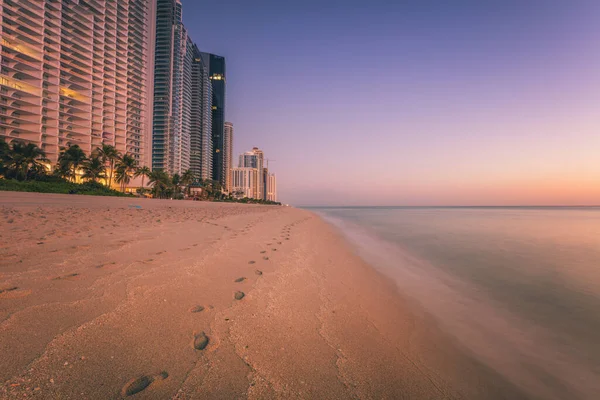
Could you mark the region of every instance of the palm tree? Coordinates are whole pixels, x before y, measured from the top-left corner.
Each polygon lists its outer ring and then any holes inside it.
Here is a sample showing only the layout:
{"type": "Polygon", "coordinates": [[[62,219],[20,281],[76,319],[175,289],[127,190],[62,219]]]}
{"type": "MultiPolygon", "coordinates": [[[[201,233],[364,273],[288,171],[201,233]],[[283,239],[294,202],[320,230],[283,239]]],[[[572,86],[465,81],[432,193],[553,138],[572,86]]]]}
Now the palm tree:
{"type": "Polygon", "coordinates": [[[144,185],[144,178],[149,177],[150,173],[152,172],[149,167],[145,166],[141,167],[138,167],[135,172],[134,177],[136,177],[136,178],[140,176],[142,177],[142,183],[141,185],[143,189],[144,185]]]}
{"type": "Polygon", "coordinates": [[[78,169],[86,162],[87,158],[84,152],[77,144],[71,145],[66,149],[62,150],[59,156],[57,165],[56,169],[56,173],[59,175],[67,178],[74,182],[76,181],[76,174],[78,169]]]}
{"type": "Polygon", "coordinates": [[[190,185],[194,182],[195,178],[195,177],[194,173],[190,170],[188,169],[182,174],[181,179],[181,185],[185,186],[186,188],[186,194],[189,194],[189,185],[190,185]]]}
{"type": "Polygon", "coordinates": [[[83,171],[83,178],[89,181],[95,182],[99,179],[106,179],[106,166],[98,152],[94,152],[86,161],[83,165],[82,169],[83,171]]]}
{"type": "Polygon", "coordinates": [[[4,175],[7,168],[8,161],[8,157],[10,153],[10,147],[8,143],[2,138],[0,138],[0,175],[4,175]]]}
{"type": "Polygon", "coordinates": [[[100,156],[104,163],[108,163],[109,168],[109,172],[108,187],[110,188],[112,184],[113,174],[115,169],[115,165],[119,158],[119,153],[115,147],[111,145],[106,144],[102,144],[102,146],[97,149],[98,155],[100,156]]]}
{"type": "Polygon", "coordinates": [[[194,173],[190,170],[188,169],[182,174],[181,179],[181,184],[186,186],[194,182],[195,178],[195,177],[194,173]]]}
{"type": "Polygon", "coordinates": [[[131,154],[127,153],[120,158],[118,160],[115,166],[116,172],[116,182],[121,184],[121,189],[124,193],[126,185],[130,182],[131,178],[137,169],[137,161],[131,154]]]}
{"type": "Polygon", "coordinates": [[[215,180],[211,180],[211,193],[213,197],[213,200],[218,200],[222,198],[223,196],[222,190],[222,186],[220,182],[215,180]]]}
{"type": "Polygon", "coordinates": [[[13,141],[11,146],[6,154],[6,146],[1,151],[5,153],[3,157],[6,170],[6,173],[20,180],[29,180],[32,170],[36,175],[46,170],[42,162],[47,161],[45,152],[36,145],[32,143],[26,144],[20,141],[13,141]]]}
{"type": "Polygon", "coordinates": [[[158,169],[160,170],[153,170],[149,175],[149,184],[153,186],[152,192],[154,197],[163,198],[169,189],[170,188],[171,180],[168,175],[165,171],[158,169]]]}
{"type": "Polygon", "coordinates": [[[171,181],[173,189],[175,195],[178,195],[180,191],[181,181],[181,177],[179,174],[175,173],[171,178],[171,181]]]}

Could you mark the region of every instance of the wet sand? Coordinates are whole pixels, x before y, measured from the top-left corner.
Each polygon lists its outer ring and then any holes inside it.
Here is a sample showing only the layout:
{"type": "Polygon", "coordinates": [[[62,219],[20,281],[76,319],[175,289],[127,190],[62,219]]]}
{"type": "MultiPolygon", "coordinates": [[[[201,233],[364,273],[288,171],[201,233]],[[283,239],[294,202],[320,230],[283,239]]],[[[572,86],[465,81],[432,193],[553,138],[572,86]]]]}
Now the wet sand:
{"type": "Polygon", "coordinates": [[[0,192],[0,398],[108,399],[113,398],[175,399],[234,398],[318,398],[337,399],[360,398],[417,399],[519,397],[498,379],[464,355],[427,318],[398,293],[396,286],[362,261],[335,229],[308,211],[293,208],[178,201],[0,192]]]}

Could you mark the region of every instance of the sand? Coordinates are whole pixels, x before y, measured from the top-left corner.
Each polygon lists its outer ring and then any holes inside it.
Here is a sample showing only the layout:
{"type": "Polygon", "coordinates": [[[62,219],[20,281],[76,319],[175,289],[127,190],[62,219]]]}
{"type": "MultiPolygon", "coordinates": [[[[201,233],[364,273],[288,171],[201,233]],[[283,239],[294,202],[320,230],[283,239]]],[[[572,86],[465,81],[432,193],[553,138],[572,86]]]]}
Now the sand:
{"type": "Polygon", "coordinates": [[[0,192],[0,398],[108,399],[125,397],[151,399],[262,398],[347,399],[351,398],[426,399],[478,397],[488,389],[468,379],[474,367],[465,362],[458,364],[450,347],[423,315],[408,306],[393,284],[359,259],[338,232],[311,212],[294,208],[178,201],[0,192]]]}

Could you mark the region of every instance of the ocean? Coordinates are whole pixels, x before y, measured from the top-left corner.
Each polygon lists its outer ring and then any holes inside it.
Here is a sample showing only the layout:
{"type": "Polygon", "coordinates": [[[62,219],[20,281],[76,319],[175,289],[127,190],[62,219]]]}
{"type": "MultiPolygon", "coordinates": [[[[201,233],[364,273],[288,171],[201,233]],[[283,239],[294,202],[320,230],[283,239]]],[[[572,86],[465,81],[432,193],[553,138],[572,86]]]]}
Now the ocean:
{"type": "Polygon", "coordinates": [[[423,208],[401,207],[356,207],[352,208],[310,208],[343,231],[365,260],[397,283],[400,292],[432,317],[443,332],[451,337],[464,350],[532,398],[549,399],[600,399],[600,208],[522,207],[481,207],[423,208]]]}

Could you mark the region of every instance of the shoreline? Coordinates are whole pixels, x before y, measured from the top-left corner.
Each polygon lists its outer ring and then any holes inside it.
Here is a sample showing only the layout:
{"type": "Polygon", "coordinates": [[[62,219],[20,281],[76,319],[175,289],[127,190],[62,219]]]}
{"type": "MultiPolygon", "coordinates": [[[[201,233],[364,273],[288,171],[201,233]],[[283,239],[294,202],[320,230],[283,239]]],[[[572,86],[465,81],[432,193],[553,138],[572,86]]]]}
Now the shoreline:
{"type": "Polygon", "coordinates": [[[11,355],[0,360],[0,397],[26,396],[73,398],[112,398],[125,396],[133,385],[146,386],[131,398],[443,398],[485,398],[497,388],[483,380],[479,365],[465,357],[436,328],[432,320],[402,297],[395,283],[360,258],[341,232],[312,212],[288,207],[79,196],[0,192],[2,237],[0,244],[0,336],[0,352],[11,355]],[[203,332],[209,343],[201,346],[203,332]]]}

